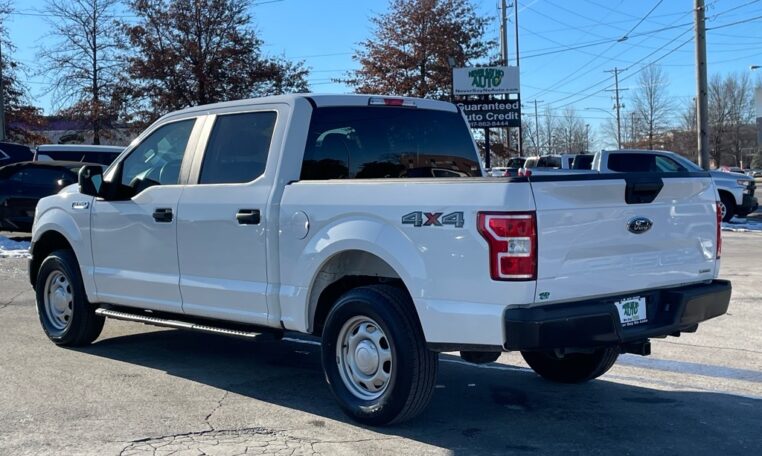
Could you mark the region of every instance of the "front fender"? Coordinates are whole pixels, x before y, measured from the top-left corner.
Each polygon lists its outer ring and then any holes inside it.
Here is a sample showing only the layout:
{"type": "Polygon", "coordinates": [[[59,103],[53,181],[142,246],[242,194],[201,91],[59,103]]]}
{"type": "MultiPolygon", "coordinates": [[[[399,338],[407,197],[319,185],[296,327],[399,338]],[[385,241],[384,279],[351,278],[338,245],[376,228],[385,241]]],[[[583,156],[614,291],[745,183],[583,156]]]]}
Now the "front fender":
{"type": "Polygon", "coordinates": [[[93,303],[96,299],[96,289],[93,276],[92,257],[90,238],[89,234],[91,197],[84,197],[76,193],[61,193],[54,196],[42,199],[38,205],[32,232],[32,245],[39,242],[46,234],[52,231],[56,232],[63,236],[72,248],[77,259],[88,299],[93,303]],[[87,202],[87,209],[82,209],[75,212],[70,212],[64,208],[72,207],[72,202],[87,202]]]}

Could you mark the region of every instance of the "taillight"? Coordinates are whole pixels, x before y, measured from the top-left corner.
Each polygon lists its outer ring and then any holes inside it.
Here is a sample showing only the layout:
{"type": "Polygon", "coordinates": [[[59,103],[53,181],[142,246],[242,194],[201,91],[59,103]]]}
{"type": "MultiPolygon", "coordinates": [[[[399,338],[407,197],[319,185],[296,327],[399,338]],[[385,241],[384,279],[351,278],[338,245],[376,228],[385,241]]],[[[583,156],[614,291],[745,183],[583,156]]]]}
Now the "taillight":
{"type": "Polygon", "coordinates": [[[721,256],[722,244],[721,230],[722,218],[721,202],[716,202],[716,259],[720,259],[721,256]]]}
{"type": "Polygon", "coordinates": [[[532,171],[530,169],[526,169],[522,168],[523,169],[519,169],[518,173],[517,173],[519,177],[529,177],[532,175],[532,171]]]}
{"type": "Polygon", "coordinates": [[[537,239],[536,216],[535,212],[479,212],[477,223],[479,232],[487,241],[489,247],[490,271],[492,279],[514,281],[536,280],[537,274],[537,239]]]}

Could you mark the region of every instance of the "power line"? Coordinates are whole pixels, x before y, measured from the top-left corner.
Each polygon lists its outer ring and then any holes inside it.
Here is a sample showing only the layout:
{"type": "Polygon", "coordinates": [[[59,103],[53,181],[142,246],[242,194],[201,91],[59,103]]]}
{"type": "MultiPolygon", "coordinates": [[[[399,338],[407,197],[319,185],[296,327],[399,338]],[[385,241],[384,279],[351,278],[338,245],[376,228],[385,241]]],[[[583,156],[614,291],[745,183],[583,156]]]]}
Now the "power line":
{"type": "Polygon", "coordinates": [[[623,41],[629,38],[629,34],[631,33],[649,17],[658,6],[660,6],[663,1],[664,0],[659,0],[648,12],[648,13],[639,20],[628,32],[624,34],[620,40],[623,41]]]}

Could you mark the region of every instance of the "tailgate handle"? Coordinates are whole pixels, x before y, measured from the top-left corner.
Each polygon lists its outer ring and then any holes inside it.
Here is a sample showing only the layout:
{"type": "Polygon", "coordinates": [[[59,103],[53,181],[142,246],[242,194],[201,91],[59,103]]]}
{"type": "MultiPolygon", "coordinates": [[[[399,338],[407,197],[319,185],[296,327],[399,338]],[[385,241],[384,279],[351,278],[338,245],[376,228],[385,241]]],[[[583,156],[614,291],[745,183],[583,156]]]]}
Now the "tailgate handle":
{"type": "Polygon", "coordinates": [[[663,187],[663,180],[659,177],[643,177],[641,178],[625,178],[626,182],[625,200],[627,204],[645,204],[653,202],[660,192],[663,187]]]}

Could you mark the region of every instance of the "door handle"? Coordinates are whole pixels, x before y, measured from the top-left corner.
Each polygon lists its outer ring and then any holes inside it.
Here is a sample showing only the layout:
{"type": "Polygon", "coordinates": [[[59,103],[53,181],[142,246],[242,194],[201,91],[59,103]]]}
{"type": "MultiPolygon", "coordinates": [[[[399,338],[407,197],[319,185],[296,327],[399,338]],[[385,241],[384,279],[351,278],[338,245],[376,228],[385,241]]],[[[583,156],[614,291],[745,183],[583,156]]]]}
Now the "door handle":
{"type": "Polygon", "coordinates": [[[163,223],[168,223],[172,222],[173,218],[173,213],[171,208],[158,208],[153,212],[153,217],[156,222],[163,223]]]}
{"type": "Polygon", "coordinates": [[[239,209],[236,215],[236,218],[239,224],[246,225],[255,225],[259,224],[261,219],[260,214],[260,210],[256,209],[239,209]]]}

